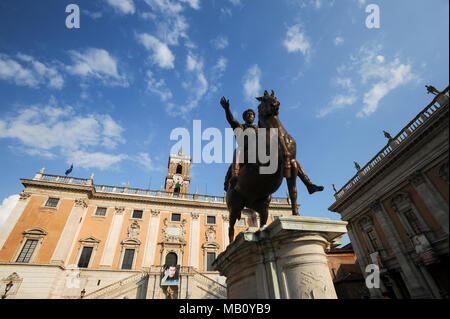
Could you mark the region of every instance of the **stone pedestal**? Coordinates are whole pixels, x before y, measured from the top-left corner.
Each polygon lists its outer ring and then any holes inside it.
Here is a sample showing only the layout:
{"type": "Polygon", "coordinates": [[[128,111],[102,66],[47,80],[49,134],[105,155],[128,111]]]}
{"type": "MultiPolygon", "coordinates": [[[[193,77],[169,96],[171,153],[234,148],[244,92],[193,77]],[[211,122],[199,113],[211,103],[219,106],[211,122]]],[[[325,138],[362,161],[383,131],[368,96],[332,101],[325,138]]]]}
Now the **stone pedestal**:
{"type": "Polygon", "coordinates": [[[233,299],[337,299],[327,262],[326,251],[329,247],[332,240],[346,233],[346,222],[327,219],[297,216],[281,217],[263,228],[250,228],[239,234],[224,252],[220,254],[214,262],[213,267],[226,277],[228,298],[233,299]]]}

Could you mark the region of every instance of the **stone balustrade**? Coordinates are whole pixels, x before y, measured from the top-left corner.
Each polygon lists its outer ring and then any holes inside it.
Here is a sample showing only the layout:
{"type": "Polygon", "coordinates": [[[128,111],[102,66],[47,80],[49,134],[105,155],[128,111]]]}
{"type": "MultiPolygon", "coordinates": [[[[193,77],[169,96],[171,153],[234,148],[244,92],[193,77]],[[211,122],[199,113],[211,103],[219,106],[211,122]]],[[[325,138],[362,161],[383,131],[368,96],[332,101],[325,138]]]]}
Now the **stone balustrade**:
{"type": "Polygon", "coordinates": [[[385,147],[372,158],[369,162],[339,190],[334,195],[337,201],[341,200],[349,194],[360,181],[371,175],[389,158],[391,154],[398,147],[409,140],[418,130],[420,128],[433,117],[442,109],[448,106],[448,97],[449,87],[447,87],[440,95],[435,97],[431,103],[429,104],[391,140],[388,143],[385,147]],[[442,99],[442,96],[447,97],[446,99],[442,99]]]}

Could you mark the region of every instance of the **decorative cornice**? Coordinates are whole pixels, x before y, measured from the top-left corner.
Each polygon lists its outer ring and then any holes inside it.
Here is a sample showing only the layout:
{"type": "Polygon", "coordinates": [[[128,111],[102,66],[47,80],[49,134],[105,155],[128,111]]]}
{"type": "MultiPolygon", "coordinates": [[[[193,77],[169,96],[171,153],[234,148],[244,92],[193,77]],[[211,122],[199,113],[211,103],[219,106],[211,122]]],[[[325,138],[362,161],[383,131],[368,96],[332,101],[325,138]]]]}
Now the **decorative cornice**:
{"type": "Polygon", "coordinates": [[[86,200],[82,198],[77,198],[79,199],[75,199],[75,202],[74,206],[77,207],[87,208],[88,206],[88,205],[86,200]]]}
{"type": "Polygon", "coordinates": [[[160,210],[152,209],[150,211],[152,216],[156,217],[160,214],[160,210]]]}
{"type": "Polygon", "coordinates": [[[192,211],[191,216],[193,220],[198,220],[199,216],[199,213],[193,213],[192,211]]]}
{"type": "Polygon", "coordinates": [[[27,200],[31,195],[32,194],[24,191],[22,191],[19,196],[20,196],[19,199],[20,200],[27,200]]]}
{"type": "Polygon", "coordinates": [[[419,171],[416,171],[409,176],[409,180],[414,186],[418,186],[424,183],[425,183],[425,178],[423,174],[419,171]]]}
{"type": "Polygon", "coordinates": [[[369,204],[371,205],[369,205],[372,210],[376,211],[380,211],[381,209],[381,204],[380,200],[374,200],[374,201],[369,204]]]}
{"type": "Polygon", "coordinates": [[[125,209],[125,207],[121,206],[119,207],[115,207],[115,213],[119,215],[123,214],[123,213],[125,209]]]}

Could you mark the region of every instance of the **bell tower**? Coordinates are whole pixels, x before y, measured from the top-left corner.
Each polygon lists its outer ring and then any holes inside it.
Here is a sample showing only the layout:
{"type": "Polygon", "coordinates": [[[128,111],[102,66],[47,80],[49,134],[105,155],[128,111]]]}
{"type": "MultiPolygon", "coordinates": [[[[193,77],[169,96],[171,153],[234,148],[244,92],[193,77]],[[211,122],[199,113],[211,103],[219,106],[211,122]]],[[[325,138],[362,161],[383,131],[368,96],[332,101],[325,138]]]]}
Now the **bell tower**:
{"type": "Polygon", "coordinates": [[[164,190],[167,192],[173,192],[174,194],[185,193],[189,193],[190,176],[190,172],[191,158],[187,155],[182,155],[182,148],[177,154],[170,154],[168,164],[168,174],[165,181],[165,185],[164,190]]]}

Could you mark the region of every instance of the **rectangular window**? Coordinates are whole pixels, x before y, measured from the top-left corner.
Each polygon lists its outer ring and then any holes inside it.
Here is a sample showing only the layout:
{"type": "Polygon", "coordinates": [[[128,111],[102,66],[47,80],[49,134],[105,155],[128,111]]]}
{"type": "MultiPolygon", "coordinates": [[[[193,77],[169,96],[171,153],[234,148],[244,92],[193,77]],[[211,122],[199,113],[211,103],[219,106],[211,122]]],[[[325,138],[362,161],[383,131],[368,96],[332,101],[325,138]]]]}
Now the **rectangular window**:
{"type": "Polygon", "coordinates": [[[422,232],[421,229],[419,222],[419,221],[415,215],[410,209],[409,211],[405,212],[405,216],[413,232],[412,236],[413,235],[417,235],[421,233],[422,232]]]}
{"type": "Polygon", "coordinates": [[[143,213],[143,211],[141,210],[134,210],[132,216],[132,218],[137,219],[142,219],[143,213]]]}
{"type": "Polygon", "coordinates": [[[17,258],[16,262],[20,262],[27,263],[29,262],[34,251],[37,245],[38,241],[38,240],[31,239],[27,239],[26,242],[21,251],[18,258],[17,258]]]}
{"type": "Polygon", "coordinates": [[[370,241],[371,242],[373,247],[375,251],[378,251],[380,247],[379,246],[378,241],[375,234],[373,230],[369,230],[367,233],[368,236],[370,241]]]}
{"type": "Polygon", "coordinates": [[[216,217],[214,216],[207,216],[207,224],[216,224],[216,217]]]}
{"type": "Polygon", "coordinates": [[[107,208],[103,207],[97,207],[95,214],[95,216],[106,216],[106,212],[107,208]]]}
{"type": "Polygon", "coordinates": [[[132,269],[132,267],[134,256],[135,250],[133,249],[126,249],[124,255],[122,265],[122,269],[132,269]]]}
{"type": "Polygon", "coordinates": [[[177,222],[181,221],[181,214],[173,213],[172,213],[171,217],[171,221],[173,221],[177,222]]]}
{"type": "Polygon", "coordinates": [[[83,249],[78,263],[78,267],[81,268],[86,268],[88,267],[91,256],[92,255],[93,247],[83,247],[83,249]]]}
{"type": "Polygon", "coordinates": [[[53,208],[57,207],[58,201],[59,203],[59,198],[48,198],[48,199],[45,205],[47,207],[51,207],[53,208]]]}
{"type": "Polygon", "coordinates": [[[213,266],[212,268],[212,264],[216,258],[216,253],[214,252],[207,252],[207,271],[214,271],[213,266]]]}

